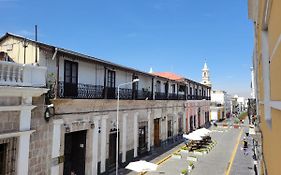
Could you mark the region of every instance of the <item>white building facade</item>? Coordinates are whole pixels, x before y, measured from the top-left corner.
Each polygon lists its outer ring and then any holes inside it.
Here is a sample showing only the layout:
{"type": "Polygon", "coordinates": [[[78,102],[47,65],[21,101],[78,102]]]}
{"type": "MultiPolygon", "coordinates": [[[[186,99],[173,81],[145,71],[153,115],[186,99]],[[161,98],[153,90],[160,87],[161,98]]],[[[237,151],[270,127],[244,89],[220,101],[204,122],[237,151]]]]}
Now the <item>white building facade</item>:
{"type": "Polygon", "coordinates": [[[117,143],[119,148],[118,153],[120,167],[124,165],[138,157],[148,154],[159,147],[181,142],[181,134],[186,133],[206,125],[209,121],[211,88],[205,85],[185,78],[175,80],[151,74],[75,52],[42,43],[35,42],[12,34],[7,34],[0,39],[0,51],[4,52],[13,62],[34,64],[37,57],[37,64],[46,67],[47,81],[47,86],[50,90],[41,106],[53,104],[54,108],[50,120],[35,120],[34,124],[38,130],[33,139],[37,140],[36,144],[31,144],[30,148],[35,150],[44,144],[48,145],[44,151],[38,150],[46,157],[39,158],[46,161],[38,161],[31,156],[36,153],[31,153],[27,162],[32,162],[26,171],[32,174],[37,170],[33,167],[39,167],[36,173],[57,175],[62,174],[68,175],[72,173],[81,174],[107,174],[115,168],[116,149],[117,143]],[[116,127],[117,86],[123,83],[130,82],[134,79],[139,79],[140,82],[120,87],[120,93],[119,128],[116,127]],[[22,41],[29,43],[27,48],[22,47],[22,41]],[[25,51],[25,59],[21,59],[25,51]],[[36,48],[38,55],[34,56],[36,48]],[[117,142],[117,131],[119,138],[117,142]]]}

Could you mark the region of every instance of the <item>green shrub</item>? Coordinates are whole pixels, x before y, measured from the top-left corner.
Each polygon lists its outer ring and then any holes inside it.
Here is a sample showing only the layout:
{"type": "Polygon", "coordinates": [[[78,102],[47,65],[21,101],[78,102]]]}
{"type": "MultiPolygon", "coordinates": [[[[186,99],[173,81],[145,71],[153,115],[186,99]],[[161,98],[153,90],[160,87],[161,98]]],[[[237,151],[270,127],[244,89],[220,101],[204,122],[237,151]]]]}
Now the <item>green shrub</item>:
{"type": "Polygon", "coordinates": [[[181,171],[182,174],[186,174],[188,171],[189,170],[185,169],[181,171]]]}

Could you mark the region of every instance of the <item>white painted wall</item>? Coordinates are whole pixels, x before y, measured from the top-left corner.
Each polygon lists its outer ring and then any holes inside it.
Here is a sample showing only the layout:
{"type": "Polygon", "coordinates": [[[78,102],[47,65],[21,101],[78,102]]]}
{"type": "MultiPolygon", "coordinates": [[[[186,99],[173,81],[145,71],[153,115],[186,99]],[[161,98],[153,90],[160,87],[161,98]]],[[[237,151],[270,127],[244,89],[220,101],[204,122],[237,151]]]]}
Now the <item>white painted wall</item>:
{"type": "Polygon", "coordinates": [[[210,115],[211,120],[216,120],[214,121],[218,120],[218,111],[216,110],[211,110],[211,117],[210,115]]]}
{"type": "Polygon", "coordinates": [[[152,90],[151,85],[152,87],[152,77],[150,77],[142,75],[137,75],[140,80],[138,83],[138,90],[142,90],[144,88],[149,90],[150,91],[152,90]]]}
{"type": "Polygon", "coordinates": [[[211,102],[213,102],[224,105],[225,101],[225,92],[221,91],[211,91],[211,102]]]}
{"type": "Polygon", "coordinates": [[[86,84],[99,85],[105,85],[103,84],[104,80],[104,67],[100,65],[83,61],[79,60],[74,60],[67,57],[64,57],[60,56],[59,59],[59,81],[64,81],[64,61],[66,60],[73,61],[78,63],[78,83],[86,84]]]}

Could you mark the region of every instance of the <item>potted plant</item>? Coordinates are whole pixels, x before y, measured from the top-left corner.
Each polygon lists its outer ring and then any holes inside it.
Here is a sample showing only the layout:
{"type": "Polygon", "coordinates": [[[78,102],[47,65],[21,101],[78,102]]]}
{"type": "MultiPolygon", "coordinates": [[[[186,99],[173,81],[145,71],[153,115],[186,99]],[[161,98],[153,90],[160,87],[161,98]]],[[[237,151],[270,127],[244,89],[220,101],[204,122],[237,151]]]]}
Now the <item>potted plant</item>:
{"type": "Polygon", "coordinates": [[[186,169],[182,170],[180,175],[187,175],[188,171],[189,170],[186,169]]]}
{"type": "Polygon", "coordinates": [[[189,153],[189,149],[185,146],[181,148],[181,153],[189,154],[187,153],[189,153]]]}
{"type": "Polygon", "coordinates": [[[49,99],[51,99],[55,98],[55,95],[56,91],[55,93],[56,83],[56,77],[54,73],[49,73],[47,76],[47,87],[49,90],[47,95],[49,99]]]}
{"type": "Polygon", "coordinates": [[[203,154],[202,150],[197,150],[193,151],[194,155],[202,156],[203,154]]]}
{"type": "Polygon", "coordinates": [[[189,162],[188,168],[189,172],[193,169],[194,169],[194,163],[193,162],[189,162]]]}
{"type": "Polygon", "coordinates": [[[234,126],[233,124],[234,128],[239,128],[238,122],[239,124],[240,120],[237,118],[235,118],[234,121],[234,126]]]}
{"type": "Polygon", "coordinates": [[[172,158],[177,159],[181,159],[182,158],[181,154],[177,153],[173,153],[175,154],[172,154],[172,158]]]}

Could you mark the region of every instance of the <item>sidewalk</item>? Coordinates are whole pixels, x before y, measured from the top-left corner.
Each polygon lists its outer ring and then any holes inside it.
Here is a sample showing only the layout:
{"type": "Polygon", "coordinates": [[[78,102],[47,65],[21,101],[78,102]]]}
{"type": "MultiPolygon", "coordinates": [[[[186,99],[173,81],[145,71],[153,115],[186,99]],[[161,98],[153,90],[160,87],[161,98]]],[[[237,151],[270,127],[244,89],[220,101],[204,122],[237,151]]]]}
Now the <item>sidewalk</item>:
{"type": "MultiPolygon", "coordinates": [[[[139,158],[139,160],[145,160],[149,162],[156,163],[157,163],[162,160],[176,151],[181,147],[184,146],[184,143],[181,143],[177,144],[162,148],[163,147],[160,147],[152,151],[151,154],[148,155],[144,157],[139,158]]],[[[140,174],[126,169],[124,168],[120,168],[119,171],[119,175],[137,175],[140,174]]],[[[115,175],[115,172],[113,172],[108,175],[115,175]]]]}

